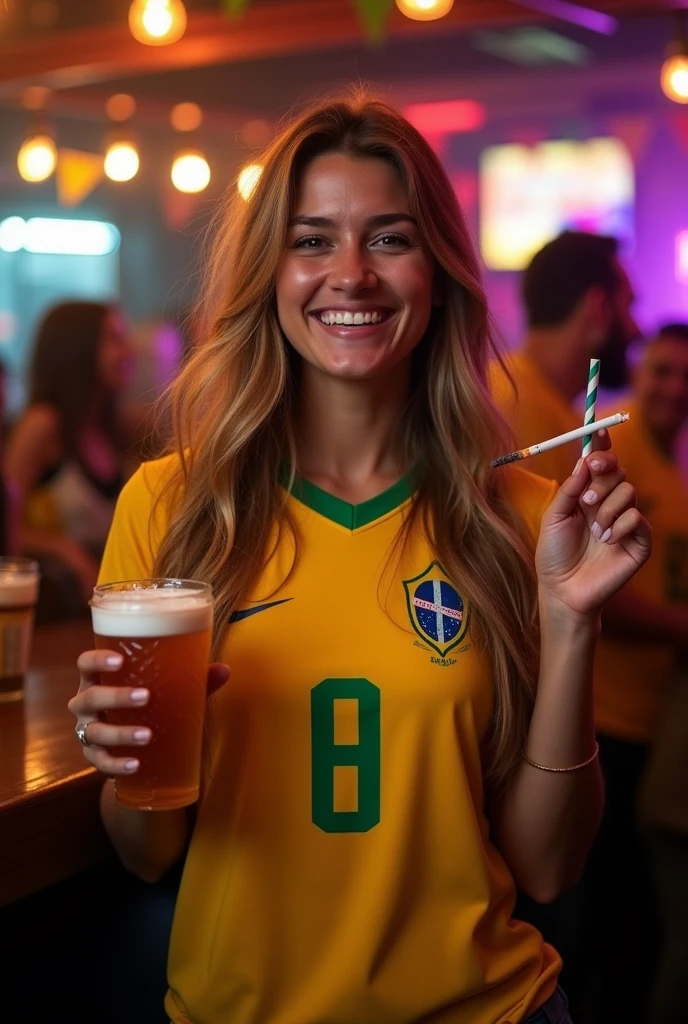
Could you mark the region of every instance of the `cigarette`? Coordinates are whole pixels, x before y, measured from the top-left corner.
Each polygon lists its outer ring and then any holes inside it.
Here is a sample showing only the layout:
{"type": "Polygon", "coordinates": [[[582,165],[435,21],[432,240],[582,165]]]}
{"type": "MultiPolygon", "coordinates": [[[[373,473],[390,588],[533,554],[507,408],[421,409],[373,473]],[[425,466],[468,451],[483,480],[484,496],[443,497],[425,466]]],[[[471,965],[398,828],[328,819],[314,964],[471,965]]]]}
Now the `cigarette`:
{"type": "MultiPolygon", "coordinates": [[[[585,427],[594,422],[599,381],[600,367],[600,360],[591,358],[590,363],[585,408],[584,423],[585,427]]],[[[593,447],[593,437],[590,433],[583,436],[582,451],[582,456],[586,457],[592,453],[593,447]]]]}
{"type": "Polygon", "coordinates": [[[596,431],[618,425],[630,420],[630,414],[626,412],[620,412],[613,415],[594,422],[589,423],[570,431],[526,448],[501,457],[491,462],[492,468],[534,456],[590,434],[592,436],[596,431]]]}

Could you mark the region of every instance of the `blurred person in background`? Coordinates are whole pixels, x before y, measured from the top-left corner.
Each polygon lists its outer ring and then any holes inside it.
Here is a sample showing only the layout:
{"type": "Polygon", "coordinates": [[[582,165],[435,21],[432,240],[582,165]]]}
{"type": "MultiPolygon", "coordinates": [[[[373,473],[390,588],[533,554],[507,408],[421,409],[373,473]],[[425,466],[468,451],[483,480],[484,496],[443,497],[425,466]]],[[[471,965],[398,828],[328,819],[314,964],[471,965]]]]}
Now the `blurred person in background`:
{"type": "MultiPolygon", "coordinates": [[[[665,325],[645,347],[632,377],[633,393],[627,407],[632,419],[614,433],[614,451],[637,487],[638,505],[653,527],[653,557],[606,606],[594,672],[595,720],[606,787],[605,812],[585,870],[583,885],[587,892],[585,942],[590,989],[600,1016],[589,1019],[606,1023],[614,1010],[624,1022],[645,1022],[657,944],[655,888],[637,814],[639,789],[670,683],[675,675],[680,654],[688,648],[688,486],[676,462],[676,442],[688,418],[688,323],[665,325]],[[625,993],[625,1001],[619,1005],[619,988],[625,993]]],[[[670,942],[669,959],[676,961],[676,923],[680,903],[686,916],[682,925],[683,950],[688,950],[688,858],[682,863],[686,874],[678,878],[674,840],[663,843],[661,829],[655,844],[665,922],[670,942]]],[[[686,770],[685,754],[664,776],[666,800],[661,783],[653,788],[659,819],[675,814],[671,797],[672,776],[686,770]]],[[[674,965],[665,976],[659,1003],[665,1003],[677,985],[674,965]]],[[[674,1015],[662,1014],[655,1018],[667,1023],[687,1019],[688,997],[674,1015]]],[[[687,997],[686,975],[688,960],[683,961],[679,987],[687,997]]],[[[688,829],[688,806],[682,807],[683,828],[688,829]]],[[[688,846],[684,834],[677,845],[688,846]]]]}
{"type": "Polygon", "coordinates": [[[42,565],[43,586],[39,612],[44,618],[67,617],[84,609],[96,581],[98,567],[120,490],[127,476],[130,435],[119,402],[131,379],[134,357],[127,323],[119,307],[108,303],[76,301],[59,304],[47,313],[39,328],[31,366],[29,404],[10,433],[5,460],[5,475],[18,489],[20,505],[19,545],[23,552],[38,558],[42,565]]]}
{"type": "MultiPolygon", "coordinates": [[[[618,243],[614,238],[567,230],[542,248],[533,258],[523,277],[523,297],[527,318],[527,331],[522,349],[508,356],[503,367],[495,361],[490,375],[494,397],[513,430],[518,449],[580,427],[583,415],[574,406],[575,400],[586,388],[591,357],[601,358],[600,387],[618,389],[626,384],[626,347],[640,334],[631,311],[635,296],[627,275],[618,258],[618,243]]],[[[570,474],[581,452],[580,442],[573,442],[541,454],[534,461],[532,471],[562,483],[570,474]]]]}
{"type": "MultiPolygon", "coordinates": [[[[18,513],[19,503],[16,485],[7,480],[3,471],[0,475],[0,556],[13,556],[18,554],[18,513]]],[[[5,440],[5,405],[6,371],[5,364],[0,362],[0,452],[4,450],[5,440]]]]}
{"type": "MultiPolygon", "coordinates": [[[[512,429],[517,449],[580,427],[584,413],[576,407],[575,401],[586,389],[591,357],[600,358],[600,387],[620,389],[627,383],[626,350],[639,333],[632,311],[635,296],[628,277],[620,261],[616,238],[566,230],[536,253],[523,275],[522,292],[528,326],[522,349],[491,365],[491,384],[495,400],[512,429]]],[[[581,1006],[585,957],[583,946],[584,900],[581,887],[575,887],[549,905],[540,905],[521,892],[516,914],[534,924],[559,951],[563,959],[562,983],[569,996],[574,1021],[581,1006]]],[[[568,477],[581,454],[580,440],[546,452],[528,462],[532,472],[562,482],[568,477]]],[[[614,445],[623,426],[611,438],[614,445]]]]}

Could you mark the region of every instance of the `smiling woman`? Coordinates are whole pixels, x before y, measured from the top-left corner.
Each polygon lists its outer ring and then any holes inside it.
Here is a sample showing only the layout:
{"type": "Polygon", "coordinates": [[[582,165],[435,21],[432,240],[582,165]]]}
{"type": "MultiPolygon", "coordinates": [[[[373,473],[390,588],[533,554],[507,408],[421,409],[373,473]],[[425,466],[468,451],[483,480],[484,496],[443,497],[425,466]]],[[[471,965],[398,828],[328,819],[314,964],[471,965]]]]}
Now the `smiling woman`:
{"type": "MultiPolygon", "coordinates": [[[[101,568],[102,582],[159,574],[211,582],[216,598],[215,653],[233,669],[211,668],[206,773],[193,835],[184,812],[159,812],[154,818],[118,805],[107,782],[102,803],[105,824],[124,862],[144,878],[156,879],[189,847],[171,943],[167,1011],[174,1023],[313,1024],[364,1021],[368,1024],[569,1022],[564,996],[556,989],[560,958],[531,926],[511,919],[516,883],[547,901],[578,875],[598,819],[602,799],[592,723],[591,667],[601,605],[649,555],[648,529],[612,453],[596,452],[560,489],[513,467],[495,473],[488,464],[507,442],[486,388],[486,362],[494,352],[477,260],[449,181],[431,148],[403,116],[375,98],[359,96],[322,102],[286,127],[260,161],[264,169],[247,202],[234,191],[218,223],[201,322],[203,341],[171,389],[175,431],[171,454],[143,468],[124,490],[101,568]]],[[[134,705],[131,693],[107,684],[108,652],[85,652],[80,692],[71,702],[90,762],[112,776],[137,771],[137,759],[115,756],[136,742],[135,729],[100,722],[103,709],[134,705]]]]}
{"type": "Polygon", "coordinates": [[[296,350],[312,368],[354,379],[383,371],[391,372],[405,362],[424,334],[429,321],[434,271],[434,260],[411,213],[405,189],[394,167],[378,159],[353,158],[343,153],[329,153],[313,160],[303,173],[287,238],[287,251],[280,267],[277,283],[278,314],[282,327],[296,350]],[[352,197],[343,209],[341,195],[352,197]]]}

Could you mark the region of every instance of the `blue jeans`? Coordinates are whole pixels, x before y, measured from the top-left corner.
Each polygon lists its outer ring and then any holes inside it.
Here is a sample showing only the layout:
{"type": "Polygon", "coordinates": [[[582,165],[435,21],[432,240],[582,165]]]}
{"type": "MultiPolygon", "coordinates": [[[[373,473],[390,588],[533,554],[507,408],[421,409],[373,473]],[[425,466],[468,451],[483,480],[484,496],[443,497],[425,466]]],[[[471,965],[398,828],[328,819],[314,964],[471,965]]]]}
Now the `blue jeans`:
{"type": "Polygon", "coordinates": [[[526,1020],[523,1024],[573,1024],[573,1023],[568,1011],[568,1002],[562,989],[558,987],[554,994],[547,1001],[537,1012],[526,1020]]]}

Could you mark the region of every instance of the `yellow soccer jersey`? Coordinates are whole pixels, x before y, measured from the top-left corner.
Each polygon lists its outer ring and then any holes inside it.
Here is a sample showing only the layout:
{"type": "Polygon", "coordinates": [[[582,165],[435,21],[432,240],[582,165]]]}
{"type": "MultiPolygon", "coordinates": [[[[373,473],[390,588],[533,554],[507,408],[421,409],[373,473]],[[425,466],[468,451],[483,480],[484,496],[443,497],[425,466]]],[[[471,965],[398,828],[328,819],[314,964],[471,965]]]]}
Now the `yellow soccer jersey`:
{"type": "MultiPolygon", "coordinates": [[[[581,426],[583,417],[578,416],[563,396],[549,383],[529,357],[522,352],[509,354],[507,364],[517,389],[517,395],[501,366],[496,362],[491,365],[490,376],[493,397],[500,410],[514,432],[517,449],[524,448],[581,426]]],[[[529,461],[528,468],[534,473],[561,483],[570,476],[581,453],[581,441],[569,443],[541,454],[529,461]]]]}
{"type": "MultiPolygon", "coordinates": [[[[253,595],[233,614],[222,656],[232,667],[232,679],[212,699],[209,714],[209,764],[176,910],[169,961],[168,1016],[177,1024],[404,1024],[423,1020],[444,1024],[518,1024],[552,995],[560,966],[559,957],[530,925],[511,919],[515,892],[511,874],[491,839],[485,814],[480,749],[492,714],[493,688],[489,666],[472,641],[470,611],[436,560],[419,522],[401,553],[394,545],[413,500],[406,479],[379,496],[355,507],[306,482],[297,482],[289,502],[301,537],[299,560],[290,576],[293,544],[284,538],[253,595]]],[[[103,581],[149,573],[163,525],[158,519],[149,533],[150,496],[166,463],[146,465],[123,490],[103,563],[103,581]]],[[[534,536],[554,486],[511,466],[514,496],[534,536]]]]}
{"type": "MultiPolygon", "coordinates": [[[[642,420],[635,405],[626,403],[631,416],[630,421],[612,431],[613,448],[631,483],[637,488],[639,509],[651,523],[653,530],[653,555],[626,587],[626,591],[662,605],[679,602],[688,606],[688,490],[679,470],[656,449],[644,430],[642,420]]],[[[665,689],[671,678],[676,660],[675,649],[670,646],[644,640],[640,629],[638,637],[614,637],[603,630],[595,662],[595,710],[596,726],[601,732],[633,742],[648,742],[652,740],[665,689]]]]}

